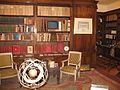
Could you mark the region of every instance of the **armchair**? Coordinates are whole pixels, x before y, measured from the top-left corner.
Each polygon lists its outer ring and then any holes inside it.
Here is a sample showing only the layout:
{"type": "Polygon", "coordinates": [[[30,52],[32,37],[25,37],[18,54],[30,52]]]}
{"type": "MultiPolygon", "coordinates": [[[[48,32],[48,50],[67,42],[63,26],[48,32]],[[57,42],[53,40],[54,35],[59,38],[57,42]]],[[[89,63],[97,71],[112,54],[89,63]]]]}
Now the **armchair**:
{"type": "Polygon", "coordinates": [[[13,63],[13,59],[12,54],[13,53],[0,53],[0,79],[4,79],[9,78],[16,76],[17,76],[17,68],[15,63],[13,63]],[[15,69],[13,68],[13,64],[15,65],[15,69]]]}
{"type": "Polygon", "coordinates": [[[81,59],[82,53],[81,52],[73,51],[69,51],[68,58],[67,60],[63,60],[62,63],[62,67],[60,69],[60,79],[62,79],[62,75],[63,73],[66,74],[74,75],[74,83],[76,81],[77,75],[80,76],[80,71],[81,59]],[[67,65],[65,65],[65,62],[67,62],[67,65]]]}

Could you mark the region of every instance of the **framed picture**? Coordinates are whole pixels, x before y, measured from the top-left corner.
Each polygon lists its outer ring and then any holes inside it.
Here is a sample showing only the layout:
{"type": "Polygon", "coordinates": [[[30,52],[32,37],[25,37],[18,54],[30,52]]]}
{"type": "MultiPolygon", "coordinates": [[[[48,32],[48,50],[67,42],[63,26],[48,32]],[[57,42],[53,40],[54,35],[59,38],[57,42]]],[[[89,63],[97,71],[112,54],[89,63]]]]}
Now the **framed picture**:
{"type": "Polygon", "coordinates": [[[27,53],[31,53],[32,55],[33,51],[33,46],[27,46],[27,53]]]}
{"type": "Polygon", "coordinates": [[[92,18],[75,18],[74,23],[74,34],[92,34],[92,18]]]}

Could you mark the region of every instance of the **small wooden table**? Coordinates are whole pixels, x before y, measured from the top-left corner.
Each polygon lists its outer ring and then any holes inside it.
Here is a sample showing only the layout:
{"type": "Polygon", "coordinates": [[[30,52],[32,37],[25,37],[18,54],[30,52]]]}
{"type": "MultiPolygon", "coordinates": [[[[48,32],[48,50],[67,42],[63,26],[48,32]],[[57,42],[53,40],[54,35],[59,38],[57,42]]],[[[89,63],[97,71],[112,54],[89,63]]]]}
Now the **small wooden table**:
{"type": "Polygon", "coordinates": [[[60,68],[61,67],[57,66],[53,68],[50,68],[49,66],[48,71],[50,76],[56,77],[57,81],[57,84],[61,83],[60,82],[60,68]]]}

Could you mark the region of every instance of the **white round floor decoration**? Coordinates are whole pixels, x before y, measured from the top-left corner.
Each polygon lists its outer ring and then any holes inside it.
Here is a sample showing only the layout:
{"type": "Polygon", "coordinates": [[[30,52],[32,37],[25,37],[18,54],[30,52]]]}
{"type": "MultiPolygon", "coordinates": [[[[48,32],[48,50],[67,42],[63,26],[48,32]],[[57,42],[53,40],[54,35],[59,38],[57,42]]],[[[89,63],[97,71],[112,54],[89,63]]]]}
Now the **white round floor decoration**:
{"type": "Polygon", "coordinates": [[[21,85],[27,88],[31,89],[35,89],[40,87],[44,85],[46,82],[48,78],[48,71],[46,66],[46,62],[44,62],[34,58],[31,59],[30,57],[29,59],[27,59],[20,65],[18,74],[18,78],[19,80],[21,85]]]}

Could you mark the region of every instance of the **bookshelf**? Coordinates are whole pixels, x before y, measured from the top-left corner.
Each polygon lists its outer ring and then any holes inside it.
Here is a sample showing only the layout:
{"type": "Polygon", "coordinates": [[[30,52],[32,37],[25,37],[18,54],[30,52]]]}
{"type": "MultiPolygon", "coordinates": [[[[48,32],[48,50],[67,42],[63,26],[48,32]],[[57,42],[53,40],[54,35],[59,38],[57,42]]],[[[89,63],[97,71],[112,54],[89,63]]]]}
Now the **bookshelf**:
{"type": "Polygon", "coordinates": [[[97,12],[97,24],[96,31],[97,29],[96,34],[96,39],[97,51],[97,55],[100,55],[101,53],[101,44],[103,43],[104,39],[104,28],[105,20],[105,16],[103,12],[97,12]]]}
{"type": "Polygon", "coordinates": [[[120,34],[119,36],[120,32],[119,30],[120,28],[120,18],[119,14],[120,10],[119,9],[115,9],[117,10],[114,10],[102,13],[103,20],[104,18],[102,25],[101,23],[101,27],[103,27],[103,29],[101,31],[101,37],[102,39],[100,44],[98,45],[100,50],[99,51],[99,55],[101,55],[109,58],[111,57],[116,58],[116,53],[119,53],[117,49],[116,51],[116,48],[120,49],[119,48],[120,39],[119,38],[120,34]]]}
{"type": "Polygon", "coordinates": [[[48,6],[20,5],[11,5],[1,4],[0,7],[0,49],[0,53],[5,52],[11,52],[15,55],[13,56],[20,55],[32,55],[47,56],[64,55],[68,53],[64,49],[65,45],[66,46],[70,47],[70,7],[66,7],[60,6],[61,7],[52,6],[48,6]]]}

